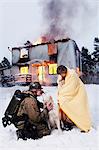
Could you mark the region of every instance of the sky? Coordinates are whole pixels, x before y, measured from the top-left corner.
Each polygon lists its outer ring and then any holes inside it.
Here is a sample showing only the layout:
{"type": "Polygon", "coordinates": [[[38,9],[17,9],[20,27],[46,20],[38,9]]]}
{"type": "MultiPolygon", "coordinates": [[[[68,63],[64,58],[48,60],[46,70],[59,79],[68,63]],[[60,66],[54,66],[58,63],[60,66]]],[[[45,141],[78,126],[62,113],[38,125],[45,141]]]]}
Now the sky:
{"type": "MultiPolygon", "coordinates": [[[[48,27],[51,20],[51,18],[47,18],[50,19],[48,23],[45,17],[45,15],[47,10],[43,8],[45,8],[51,0],[46,0],[44,3],[44,0],[0,0],[0,61],[2,60],[4,56],[8,58],[11,62],[11,53],[8,49],[8,47],[13,48],[11,47],[19,46],[23,45],[28,39],[32,42],[36,41],[37,39],[47,32],[48,27]]],[[[82,45],[83,46],[87,47],[91,53],[93,50],[93,43],[94,37],[98,37],[99,35],[99,0],[83,0],[83,3],[82,0],[70,0],[68,5],[66,4],[67,0],[62,0],[64,2],[62,16],[61,21],[62,19],[61,28],[65,28],[66,26],[66,34],[71,38],[76,41],[76,42],[81,50],[82,45]],[[74,1],[76,2],[74,6],[74,1]],[[76,9],[71,9],[74,8],[76,9]],[[69,12],[71,13],[66,13],[69,12]]],[[[59,1],[59,4],[61,0],[56,0],[58,4],[59,1]]]]}

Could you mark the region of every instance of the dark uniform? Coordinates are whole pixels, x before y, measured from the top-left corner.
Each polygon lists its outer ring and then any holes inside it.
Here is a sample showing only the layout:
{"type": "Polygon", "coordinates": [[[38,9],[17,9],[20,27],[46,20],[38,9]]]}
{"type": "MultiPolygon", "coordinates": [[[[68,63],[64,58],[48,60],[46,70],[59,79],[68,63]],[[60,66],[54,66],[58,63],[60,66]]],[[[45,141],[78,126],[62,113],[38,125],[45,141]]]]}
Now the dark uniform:
{"type": "MultiPolygon", "coordinates": [[[[18,132],[21,131],[23,132],[23,130],[30,130],[28,129],[33,128],[29,131],[28,132],[28,134],[33,134],[33,136],[34,137],[31,137],[32,135],[27,135],[30,136],[29,138],[35,138],[33,139],[38,138],[39,138],[43,136],[48,135],[50,134],[50,130],[49,130],[47,122],[48,118],[48,112],[47,108],[44,108],[42,112],[40,109],[41,108],[43,108],[43,103],[42,103],[37,100],[37,96],[36,98],[31,91],[26,91],[27,94],[28,92],[30,96],[25,98],[21,103],[19,109],[18,113],[17,114],[18,117],[25,116],[29,117],[28,118],[28,119],[24,121],[23,119],[22,121],[20,120],[17,124],[17,128],[19,129],[17,134],[21,134],[18,132]],[[28,124],[26,128],[25,124],[28,124]],[[32,129],[34,129],[33,132],[32,131],[32,129]],[[33,133],[34,131],[35,133],[35,134],[33,133]],[[29,133],[30,131],[31,133],[29,133]]],[[[26,132],[27,134],[27,131],[26,132]]]]}

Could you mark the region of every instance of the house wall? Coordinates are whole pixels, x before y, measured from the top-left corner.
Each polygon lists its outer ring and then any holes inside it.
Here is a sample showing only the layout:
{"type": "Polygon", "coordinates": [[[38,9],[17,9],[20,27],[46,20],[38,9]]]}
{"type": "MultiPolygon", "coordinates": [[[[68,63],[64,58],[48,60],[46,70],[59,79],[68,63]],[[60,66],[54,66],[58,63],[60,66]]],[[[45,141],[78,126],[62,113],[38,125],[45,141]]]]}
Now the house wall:
{"type": "MultiPolygon", "coordinates": [[[[75,70],[76,66],[79,66],[79,62],[78,58],[76,62],[76,58],[75,47],[76,49],[75,44],[75,42],[71,40],[70,40],[66,42],[58,42],[58,54],[57,58],[58,57],[57,61],[58,65],[64,65],[70,68],[74,68],[75,70]]],[[[30,60],[36,59],[41,60],[49,60],[48,51],[48,46],[46,45],[40,45],[36,46],[30,49],[29,52],[29,56],[30,60]]]]}
{"type": "Polygon", "coordinates": [[[12,66],[12,70],[11,68],[12,71],[12,75],[15,75],[20,73],[19,68],[19,66],[12,66]]]}
{"type": "Polygon", "coordinates": [[[17,64],[20,58],[20,50],[19,49],[15,49],[13,50],[12,51],[12,64],[17,64]]]}
{"type": "MultiPolygon", "coordinates": [[[[66,42],[58,42],[58,57],[57,62],[58,60],[58,65],[63,65],[67,66],[71,68],[76,68],[77,63],[76,61],[75,46],[75,42],[71,40],[70,40],[66,42]]],[[[29,49],[29,57],[30,61],[35,60],[33,59],[44,60],[42,61],[46,60],[49,60],[48,52],[48,48],[47,44],[43,45],[38,45],[29,49]]],[[[12,52],[12,64],[17,64],[20,58],[20,50],[18,49],[14,49],[12,52]]]]}
{"type": "Polygon", "coordinates": [[[46,45],[40,45],[36,46],[30,49],[29,52],[29,56],[30,60],[36,59],[43,60],[49,60],[48,51],[48,46],[46,45]]]}
{"type": "Polygon", "coordinates": [[[72,40],[67,41],[69,42],[59,42],[58,45],[58,65],[62,65],[66,66],[70,68],[74,68],[75,70],[76,66],[76,63],[75,50],[74,44],[72,40]]]}

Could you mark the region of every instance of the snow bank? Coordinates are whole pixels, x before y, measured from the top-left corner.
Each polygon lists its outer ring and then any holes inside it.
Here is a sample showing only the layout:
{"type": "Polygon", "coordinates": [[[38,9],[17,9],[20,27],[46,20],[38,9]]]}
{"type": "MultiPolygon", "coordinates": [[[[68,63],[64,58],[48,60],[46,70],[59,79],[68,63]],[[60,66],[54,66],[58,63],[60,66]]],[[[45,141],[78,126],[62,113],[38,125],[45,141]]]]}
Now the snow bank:
{"type": "MultiPolygon", "coordinates": [[[[41,139],[37,140],[32,140],[30,139],[26,141],[21,140],[21,139],[17,141],[17,139],[15,131],[16,130],[14,126],[13,125],[6,127],[8,128],[3,128],[1,121],[0,122],[0,150],[23,150],[21,149],[28,150],[34,150],[32,149],[39,150],[82,150],[98,150],[99,148],[98,140],[99,140],[99,97],[99,85],[86,85],[86,89],[88,94],[90,109],[92,117],[92,121],[93,125],[92,130],[88,133],[82,133],[76,128],[70,131],[65,131],[61,133],[63,134],[59,134],[57,130],[54,130],[50,136],[46,136],[41,139]]],[[[28,87],[20,87],[14,86],[16,87],[6,88],[0,88],[0,121],[3,116],[5,110],[13,94],[16,89],[20,89],[23,90],[28,89],[28,87]]],[[[44,87],[44,91],[50,95],[52,95],[56,103],[57,101],[57,87],[44,87]]],[[[42,98],[39,99],[42,100],[42,98]]]]}

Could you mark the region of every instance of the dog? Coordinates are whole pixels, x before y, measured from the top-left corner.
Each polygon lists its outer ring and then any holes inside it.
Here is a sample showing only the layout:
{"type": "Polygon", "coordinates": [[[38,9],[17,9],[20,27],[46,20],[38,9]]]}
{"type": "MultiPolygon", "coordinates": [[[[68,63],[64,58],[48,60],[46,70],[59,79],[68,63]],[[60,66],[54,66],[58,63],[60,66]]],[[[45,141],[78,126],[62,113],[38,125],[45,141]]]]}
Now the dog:
{"type": "Polygon", "coordinates": [[[43,101],[44,107],[46,107],[48,105],[53,105],[53,109],[49,111],[48,116],[49,114],[48,124],[50,129],[53,130],[57,128],[59,132],[63,131],[61,129],[60,120],[60,116],[59,109],[58,105],[55,105],[55,104],[52,97],[50,96],[45,96],[44,100],[43,101]]]}

